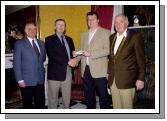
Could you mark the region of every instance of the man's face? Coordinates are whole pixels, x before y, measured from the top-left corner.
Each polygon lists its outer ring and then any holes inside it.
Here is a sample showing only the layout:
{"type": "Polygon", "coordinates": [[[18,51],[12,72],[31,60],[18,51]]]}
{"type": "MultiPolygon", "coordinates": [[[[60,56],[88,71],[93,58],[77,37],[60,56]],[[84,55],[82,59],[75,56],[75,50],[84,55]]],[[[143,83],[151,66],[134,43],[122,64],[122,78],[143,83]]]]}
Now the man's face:
{"type": "Polygon", "coordinates": [[[122,16],[117,16],[115,20],[115,28],[118,33],[121,34],[126,30],[127,26],[127,24],[124,17],[122,16]]]}
{"type": "Polygon", "coordinates": [[[65,30],[65,25],[64,21],[57,21],[55,25],[55,29],[57,33],[63,34],[65,30]]]}
{"type": "Polygon", "coordinates": [[[99,21],[96,16],[97,15],[88,15],[87,18],[88,26],[90,29],[93,28],[97,28],[98,26],[99,21]]]}
{"type": "Polygon", "coordinates": [[[35,38],[36,36],[37,30],[36,26],[35,26],[32,24],[28,24],[27,26],[26,24],[25,31],[26,35],[31,38],[35,38]]]}

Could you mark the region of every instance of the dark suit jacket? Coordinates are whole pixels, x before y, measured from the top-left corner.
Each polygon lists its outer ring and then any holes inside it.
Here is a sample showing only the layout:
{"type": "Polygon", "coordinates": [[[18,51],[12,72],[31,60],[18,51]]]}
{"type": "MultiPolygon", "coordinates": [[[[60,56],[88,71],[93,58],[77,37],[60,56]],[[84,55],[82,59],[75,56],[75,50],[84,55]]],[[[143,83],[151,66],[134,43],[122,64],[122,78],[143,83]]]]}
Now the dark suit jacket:
{"type": "MultiPolygon", "coordinates": [[[[64,81],[66,77],[66,74],[68,62],[69,61],[68,59],[68,55],[65,47],[64,47],[56,34],[46,37],[45,42],[46,51],[48,56],[48,69],[47,76],[48,80],[53,80],[64,81]]],[[[72,51],[74,51],[75,50],[74,45],[72,38],[68,37],[69,36],[65,36],[66,39],[69,46],[70,52],[70,56],[72,59],[72,51]]]]}
{"type": "Polygon", "coordinates": [[[46,56],[45,47],[43,42],[39,40],[37,40],[40,50],[40,55],[38,59],[36,55],[36,54],[31,44],[27,38],[26,37],[22,39],[17,41],[15,44],[14,53],[14,61],[13,66],[15,74],[16,80],[17,81],[24,80],[26,84],[26,86],[35,86],[38,84],[36,83],[43,84],[45,80],[45,75],[44,62],[46,58],[46,56]]]}
{"type": "Polygon", "coordinates": [[[123,39],[119,47],[115,56],[114,55],[114,46],[116,39],[116,33],[112,34],[110,38],[110,53],[108,66],[108,70],[109,78],[108,76],[109,81],[109,85],[111,86],[113,82],[114,76],[115,78],[117,87],[120,89],[124,89],[131,88],[135,87],[136,80],[143,80],[144,82],[145,64],[144,43],[142,36],[139,32],[135,31],[132,31],[128,30],[127,33],[127,37],[123,39]]]}

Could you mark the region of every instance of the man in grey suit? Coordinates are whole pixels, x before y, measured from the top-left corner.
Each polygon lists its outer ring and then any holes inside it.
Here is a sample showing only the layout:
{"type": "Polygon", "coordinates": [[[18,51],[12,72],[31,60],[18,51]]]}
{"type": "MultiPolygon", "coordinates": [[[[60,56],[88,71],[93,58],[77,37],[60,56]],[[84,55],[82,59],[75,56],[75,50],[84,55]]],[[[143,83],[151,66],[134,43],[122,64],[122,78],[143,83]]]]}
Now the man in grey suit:
{"type": "Polygon", "coordinates": [[[25,25],[25,31],[26,37],[20,40],[19,40],[15,43],[14,54],[14,69],[16,80],[21,90],[22,99],[23,103],[23,108],[27,109],[36,108],[45,108],[45,100],[44,87],[45,73],[44,64],[43,64],[46,58],[46,55],[44,43],[36,38],[37,28],[35,24],[31,22],[25,25]],[[35,106],[34,108],[32,104],[34,101],[35,106]]]}

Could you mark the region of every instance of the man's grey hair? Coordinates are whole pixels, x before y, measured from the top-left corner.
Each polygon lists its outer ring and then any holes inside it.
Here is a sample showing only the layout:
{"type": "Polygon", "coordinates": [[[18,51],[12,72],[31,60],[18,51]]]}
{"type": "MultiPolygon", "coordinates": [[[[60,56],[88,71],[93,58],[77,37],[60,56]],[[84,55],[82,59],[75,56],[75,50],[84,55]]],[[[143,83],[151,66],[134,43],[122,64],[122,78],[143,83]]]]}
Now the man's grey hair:
{"type": "Polygon", "coordinates": [[[129,24],[128,17],[123,14],[119,14],[115,16],[115,21],[116,19],[116,18],[121,16],[122,17],[124,18],[125,22],[127,25],[128,27],[129,24]]]}

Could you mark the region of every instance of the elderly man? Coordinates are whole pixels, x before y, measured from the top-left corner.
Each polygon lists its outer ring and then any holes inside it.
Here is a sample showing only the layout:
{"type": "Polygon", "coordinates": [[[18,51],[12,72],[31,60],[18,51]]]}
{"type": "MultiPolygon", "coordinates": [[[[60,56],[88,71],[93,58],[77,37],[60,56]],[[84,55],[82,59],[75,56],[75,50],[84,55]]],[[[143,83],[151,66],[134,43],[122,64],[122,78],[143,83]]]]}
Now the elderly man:
{"type": "Polygon", "coordinates": [[[14,65],[13,63],[14,68],[15,76],[21,90],[22,99],[23,103],[23,108],[27,108],[25,109],[32,108],[45,108],[45,97],[44,90],[45,72],[44,65],[43,65],[46,58],[46,55],[44,43],[36,38],[37,28],[35,24],[30,22],[25,25],[25,29],[26,37],[19,40],[15,43],[14,54],[14,65]],[[33,101],[35,105],[35,107],[33,107],[33,106],[33,101]]]}
{"type": "Polygon", "coordinates": [[[108,76],[109,81],[109,85],[112,93],[113,104],[113,108],[118,108],[122,109],[126,108],[130,109],[133,108],[133,102],[135,91],[135,86],[137,91],[143,89],[144,85],[145,62],[144,47],[144,42],[140,33],[136,31],[131,31],[127,29],[128,27],[128,18],[121,14],[117,16],[115,18],[115,27],[116,33],[112,34],[110,38],[110,52],[108,70],[109,78],[108,76]]]}

